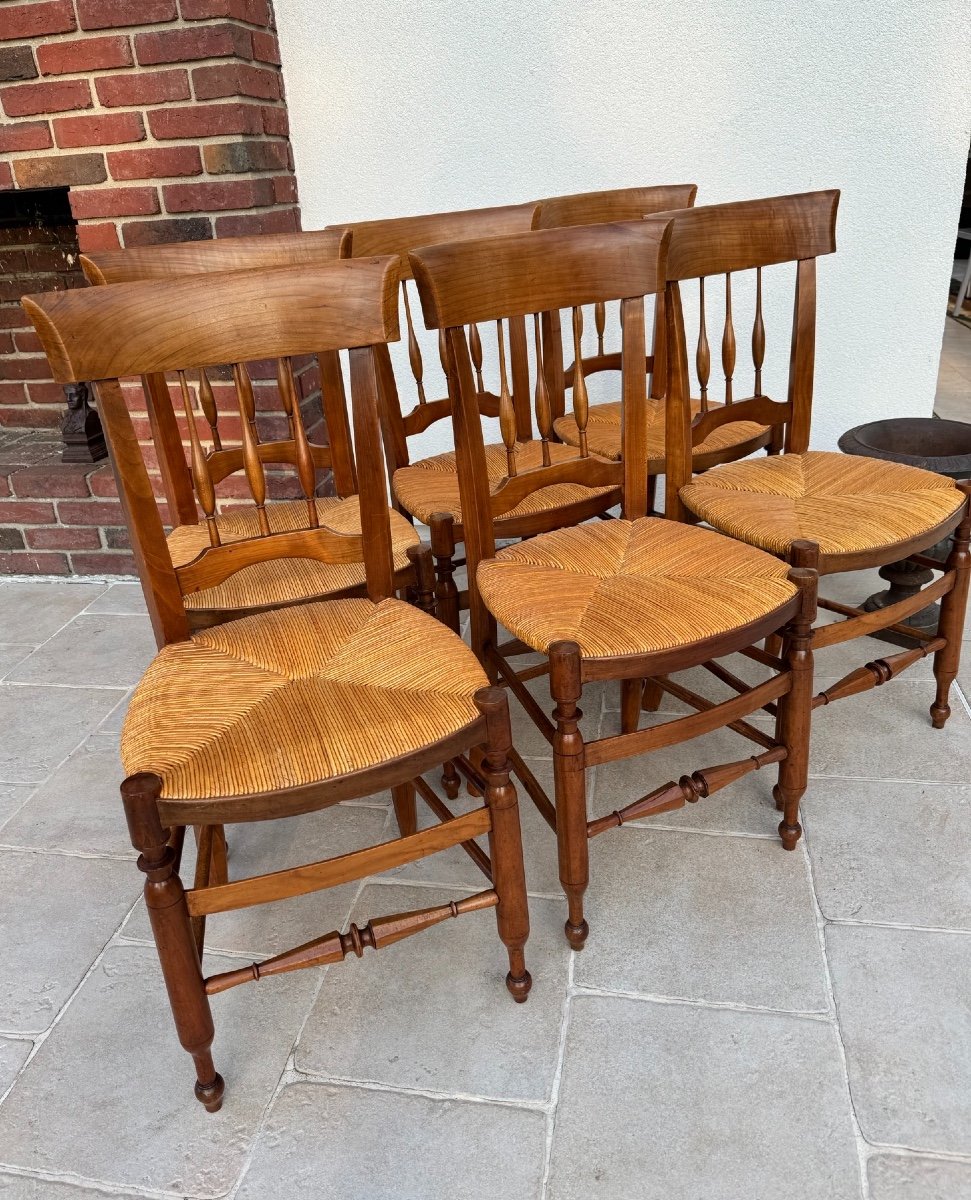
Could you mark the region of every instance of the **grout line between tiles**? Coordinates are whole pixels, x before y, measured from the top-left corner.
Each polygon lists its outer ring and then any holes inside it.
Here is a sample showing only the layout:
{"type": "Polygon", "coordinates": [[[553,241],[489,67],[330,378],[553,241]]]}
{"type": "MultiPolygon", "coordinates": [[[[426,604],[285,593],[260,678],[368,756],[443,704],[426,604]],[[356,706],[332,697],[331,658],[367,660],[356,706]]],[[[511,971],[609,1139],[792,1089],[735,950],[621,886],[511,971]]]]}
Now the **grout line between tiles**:
{"type": "Polygon", "coordinates": [[[557,1051],[557,1060],[555,1065],[548,1106],[543,1171],[540,1193],[540,1200],[546,1200],[552,1163],[552,1153],[561,1082],[564,1065],[573,990],[576,952],[571,950],[568,963],[567,980],[563,1001],[559,1041],[557,1051]]]}
{"type": "Polygon", "coordinates": [[[10,1165],[0,1164],[0,1178],[22,1178],[36,1181],[68,1184],[80,1191],[90,1192],[94,1197],[118,1197],[122,1200],[135,1196],[149,1200],[186,1200],[186,1195],[183,1191],[175,1192],[142,1189],[139,1185],[129,1184],[121,1185],[104,1181],[95,1181],[73,1174],[61,1174],[40,1170],[29,1170],[10,1165]]]}

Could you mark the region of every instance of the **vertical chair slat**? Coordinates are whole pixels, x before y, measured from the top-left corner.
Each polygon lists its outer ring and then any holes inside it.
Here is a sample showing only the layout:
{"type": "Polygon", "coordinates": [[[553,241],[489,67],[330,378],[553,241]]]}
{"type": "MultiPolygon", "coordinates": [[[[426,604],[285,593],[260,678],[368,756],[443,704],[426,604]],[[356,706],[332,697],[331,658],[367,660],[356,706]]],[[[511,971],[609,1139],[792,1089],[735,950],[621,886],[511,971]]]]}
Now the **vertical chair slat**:
{"type": "Polygon", "coordinates": [[[316,470],[305,427],[292,371],[292,361],[288,356],[277,359],[277,378],[279,393],[288,418],[295,447],[295,457],[298,476],[307,506],[309,528],[317,528],[319,523],[315,498],[316,486],[316,470]]]}
{"type": "Polygon", "coordinates": [[[587,458],[589,454],[587,443],[588,394],[584,376],[582,349],[583,319],[582,307],[576,305],[572,311],[574,360],[573,411],[579,434],[580,458],[587,458]]]}
{"type": "Polygon", "coordinates": [[[711,357],[706,325],[705,286],[705,280],[702,276],[699,280],[699,334],[696,355],[696,367],[700,388],[701,412],[708,412],[708,392],[711,364],[711,357]]]}
{"type": "Polygon", "coordinates": [[[732,312],[731,273],[726,271],[726,301],[725,322],[722,343],[722,362],[725,379],[725,404],[730,405],[733,401],[733,391],[732,384],[736,359],[736,343],[732,312]]]}
{"type": "Polygon", "coordinates": [[[426,404],[426,399],[423,380],[423,361],[413,322],[407,284],[406,280],[402,279],[401,288],[406,318],[409,360],[415,381],[420,404],[426,404]]]}
{"type": "Polygon", "coordinates": [[[255,402],[250,378],[245,363],[234,363],[233,374],[242,421],[242,439],[244,468],[251,495],[255,504],[261,536],[270,535],[270,528],[265,506],[266,502],[266,485],[265,472],[258,448],[259,444],[255,426],[255,402]]]}
{"type": "Polygon", "coordinates": [[[595,315],[595,325],[597,334],[598,356],[604,356],[604,341],[606,325],[606,306],[604,302],[597,302],[594,307],[595,315]]]}
{"type": "Polygon", "coordinates": [[[544,364],[540,320],[540,315],[534,312],[534,339],[536,370],[535,399],[535,407],[542,448],[542,462],[545,467],[551,465],[551,458],[549,444],[552,433],[552,414],[544,364]]]}
{"type": "Polygon", "coordinates": [[[199,391],[200,404],[209,426],[214,450],[222,450],[221,440],[218,428],[218,412],[210,382],[204,368],[200,368],[199,391]]]}
{"type": "Polygon", "coordinates": [[[762,396],[762,370],[765,354],[765,331],[762,307],[762,267],[757,267],[756,272],[756,309],[752,335],[752,353],[755,372],[754,389],[754,396],[762,396]]]}
{"type": "Polygon", "coordinates": [[[496,323],[497,329],[500,383],[499,416],[501,436],[506,449],[508,474],[512,477],[517,474],[516,452],[517,430],[516,414],[507,378],[505,342],[502,321],[496,323]]]}
{"type": "Polygon", "coordinates": [[[469,347],[475,373],[477,390],[480,394],[484,391],[483,370],[483,350],[480,335],[476,324],[472,323],[469,327],[469,347]]]}
{"type": "Polygon", "coordinates": [[[192,474],[196,492],[206,520],[211,545],[216,546],[220,545],[220,537],[215,518],[215,492],[211,472],[199,436],[185,372],[179,371],[178,376],[190,440],[192,474]]]}

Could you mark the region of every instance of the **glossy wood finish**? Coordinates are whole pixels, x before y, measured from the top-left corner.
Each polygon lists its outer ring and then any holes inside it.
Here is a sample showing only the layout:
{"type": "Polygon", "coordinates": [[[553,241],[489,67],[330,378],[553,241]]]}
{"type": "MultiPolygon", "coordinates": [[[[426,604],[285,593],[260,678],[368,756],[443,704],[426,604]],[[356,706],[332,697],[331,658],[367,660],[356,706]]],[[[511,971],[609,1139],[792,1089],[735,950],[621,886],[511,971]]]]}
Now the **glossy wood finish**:
{"type": "MultiPolygon", "coordinates": [[[[790,572],[794,596],[761,619],[661,652],[593,657],[584,654],[576,641],[558,640],[547,646],[548,667],[515,671],[514,658],[531,648],[518,640],[498,644],[496,619],[476,585],[478,567],[496,556],[494,525],[497,500],[507,489],[521,496],[553,479],[615,480],[621,489],[624,520],[637,521],[649,511],[642,441],[647,400],[644,301],[664,288],[669,219],[652,217],[634,222],[558,229],[416,250],[411,260],[428,326],[445,329],[453,376],[453,413],[470,583],[471,643],[489,673],[512,691],[554,752],[555,804],[532,776],[520,775],[539,812],[557,834],[560,879],[567,899],[566,937],[579,950],[589,935],[583,900],[589,879],[588,839],[635,816],[692,803],[756,769],[778,762],[786,806],[782,844],[790,850],[798,836],[798,802],[805,787],[813,660],[805,642],[815,605],[815,572],[804,569],[790,572]],[[544,369],[542,314],[567,308],[576,340],[581,331],[580,305],[605,305],[619,300],[622,318],[623,460],[617,463],[599,459],[580,445],[571,460],[538,462],[523,471],[511,438],[506,438],[508,477],[494,490],[488,481],[473,356],[466,329],[471,322],[500,322],[512,315],[532,319],[536,344],[535,422],[542,435],[549,422],[549,382],[544,369]],[[757,743],[759,754],[683,777],[608,818],[587,819],[585,782],[587,767],[681,742],[724,725],[757,743]],[[585,743],[579,727],[584,684],[596,678],[623,682],[623,733],[585,743]],[[761,655],[774,672],[767,682],[751,688],[710,660],[735,651],[744,651],[774,632],[785,638],[786,659],[761,655]],[[673,691],[697,711],[656,728],[635,732],[645,677],[673,691]],[[732,698],[716,704],[666,679],[667,673],[700,664],[731,686],[732,698]],[[552,721],[524,684],[547,668],[549,673],[552,721]],[[774,737],[747,723],[744,718],[777,702],[778,719],[774,737]]],[[[584,408],[581,382],[578,415],[582,433],[584,408]]],[[[554,593],[536,602],[555,607],[554,593]]]]}
{"type": "MultiPolygon", "coordinates": [[[[33,297],[26,305],[59,373],[74,377],[96,375],[107,438],[159,641],[184,643],[190,636],[181,596],[186,580],[213,579],[236,564],[311,554],[326,558],[363,554],[369,599],[381,603],[395,593],[387,486],[382,460],[375,347],[398,335],[397,259],[387,257],[319,266],[187,278],[178,282],[123,284],[75,293],[33,297]],[[184,572],[173,568],[151,484],[116,375],[173,369],[182,378],[228,360],[233,364],[243,426],[243,473],[258,520],[254,536],[226,544],[214,528],[211,543],[184,572]],[[354,437],[360,457],[359,480],[363,538],[322,528],[310,503],[310,467],[295,405],[290,405],[295,464],[308,502],[304,529],[277,533],[265,517],[264,462],[249,429],[253,412],[247,362],[279,358],[283,394],[291,399],[288,360],[311,350],[349,351],[354,437]]],[[[390,945],[459,914],[492,907],[509,962],[507,989],[518,1003],[526,999],[531,983],[523,955],[529,928],[516,794],[509,780],[509,710],[504,692],[483,686],[471,698],[479,714],[451,735],[356,771],[281,791],[186,798],[165,795],[163,778],[147,772],[130,775],[121,786],[131,836],[145,880],[145,896],[178,1036],[196,1065],[196,1095],[210,1112],[220,1108],[225,1084],[213,1065],[210,996],[249,981],[390,945]],[[301,895],[357,879],[465,843],[490,885],[477,896],[419,911],[383,916],[343,934],[334,932],[255,965],[205,978],[201,966],[205,916],[301,895]],[[387,788],[391,789],[401,837],[363,850],[246,879],[229,879],[221,835],[224,823],[259,821],[310,812],[387,788]],[[420,773],[451,759],[476,776],[483,804],[457,817],[435,796],[432,810],[439,823],[418,831],[415,805],[420,773]],[[184,829],[199,826],[199,865],[193,887],[186,893],[178,873],[184,829]],[[472,842],[483,833],[489,836],[490,857],[472,842]]],[[[416,693],[422,687],[422,647],[390,646],[388,656],[414,658],[416,693]]],[[[197,703],[227,712],[232,702],[215,684],[197,703]]],[[[415,573],[417,596],[428,605],[432,586],[426,565],[415,573]]],[[[196,462],[198,490],[205,494],[207,463],[196,462]]],[[[190,400],[185,414],[191,428],[201,419],[190,400]]],[[[353,736],[353,708],[344,717],[347,736],[353,736]]],[[[465,660],[469,651],[455,638],[455,652],[465,660]]],[[[280,752],[286,753],[287,737],[280,730],[280,752]]],[[[305,637],[317,636],[308,622],[305,637]]]]}
{"type": "MultiPolygon", "coordinates": [[[[839,192],[822,191],[673,212],[668,264],[667,331],[673,362],[667,398],[667,513],[681,519],[693,519],[678,494],[692,476],[692,450],[716,423],[753,418],[773,427],[773,450],[800,455],[809,450],[815,362],[816,259],[836,250],[835,226],[839,192]],[[756,395],[692,420],[687,400],[689,351],[679,290],[690,281],[704,289],[705,279],[725,273],[726,281],[743,270],[756,273],[756,303],[751,342],[756,395]],[[796,267],[787,400],[781,404],[761,395],[762,369],[766,351],[766,334],[762,313],[762,268],[791,262],[796,267]]],[[[949,517],[906,539],[844,554],[823,554],[794,540],[787,561],[826,574],[883,566],[926,551],[956,529],[953,548],[940,577],[908,600],[872,613],[820,599],[820,606],[844,616],[844,620],[818,627],[812,636],[818,649],[889,629],[920,639],[920,631],[906,625],[906,619],[940,596],[944,597],[934,653],[937,694],[930,710],[933,727],[941,729],[949,714],[948,694],[957,669],[967,600],[968,560],[964,539],[969,528],[971,500],[949,517]]],[[[856,668],[815,699],[816,707],[877,687],[927,654],[925,650],[856,668]]],[[[730,378],[734,364],[735,344],[729,315],[723,340],[724,372],[730,378]]],[[[708,364],[703,315],[698,348],[699,377],[708,364]]]]}

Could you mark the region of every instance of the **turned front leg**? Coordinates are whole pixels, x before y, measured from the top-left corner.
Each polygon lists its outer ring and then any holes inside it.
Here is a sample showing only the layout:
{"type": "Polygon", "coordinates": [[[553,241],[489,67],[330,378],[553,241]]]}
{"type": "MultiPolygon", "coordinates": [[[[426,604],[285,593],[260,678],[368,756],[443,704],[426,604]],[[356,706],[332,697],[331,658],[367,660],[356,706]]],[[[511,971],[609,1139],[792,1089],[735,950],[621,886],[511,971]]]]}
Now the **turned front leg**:
{"type": "Polygon", "coordinates": [[[568,904],[568,918],[564,926],[567,939],[574,949],[582,949],[590,930],[584,916],[583,899],[589,880],[589,864],[583,740],[578,725],[583,712],[576,706],[581,694],[580,651],[576,642],[556,642],[549,648],[551,693],[555,703],[554,716],[556,724],[553,746],[559,873],[568,904]]]}

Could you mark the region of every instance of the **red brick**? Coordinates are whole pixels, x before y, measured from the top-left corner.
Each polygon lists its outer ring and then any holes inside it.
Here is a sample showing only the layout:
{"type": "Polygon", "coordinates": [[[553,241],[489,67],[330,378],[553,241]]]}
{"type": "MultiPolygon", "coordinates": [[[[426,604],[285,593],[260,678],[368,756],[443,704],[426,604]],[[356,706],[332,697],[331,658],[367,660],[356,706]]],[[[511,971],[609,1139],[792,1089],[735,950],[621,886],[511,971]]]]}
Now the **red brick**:
{"type": "Polygon", "coordinates": [[[189,107],[153,110],[147,114],[151,133],[160,140],[185,139],[234,134],[251,135],[263,133],[263,124],[259,107],[254,104],[228,104],[196,105],[189,107]]]}
{"type": "Polygon", "coordinates": [[[195,176],[202,172],[202,162],[199,148],[192,146],[174,146],[162,148],[111,152],[107,156],[108,169],[113,179],[123,180],[195,176]]]}
{"type": "Polygon", "coordinates": [[[150,105],[176,100],[189,99],[191,95],[187,70],[181,69],[172,69],[148,72],[126,73],[102,77],[95,80],[95,86],[100,102],[107,107],[150,105]]]}
{"type": "Polygon", "coordinates": [[[281,58],[277,36],[274,32],[252,31],[253,59],[279,66],[281,62],[281,58]]]}
{"type": "Polygon", "coordinates": [[[274,201],[274,192],[272,180],[261,178],[257,179],[226,182],[178,184],[163,186],[162,193],[167,211],[172,213],[193,212],[210,212],[218,210],[248,208],[272,205],[274,201]]]}
{"type": "Polygon", "coordinates": [[[76,191],[72,189],[70,197],[72,211],[77,219],[96,217],[105,217],[154,214],[160,210],[157,189],[150,187],[109,187],[100,189],[76,191]]]}
{"type": "Polygon", "coordinates": [[[74,74],[131,66],[134,62],[129,37],[120,35],[113,35],[86,39],[76,38],[69,41],[40,45],[37,50],[37,59],[42,75],[70,73],[74,74]]]}
{"type": "Polygon", "coordinates": [[[100,550],[102,546],[100,536],[97,528],[51,526],[46,528],[42,527],[26,530],[26,543],[31,549],[46,550],[100,550]]]}
{"type": "Polygon", "coordinates": [[[18,117],[88,108],[92,106],[90,85],[87,79],[47,81],[15,85],[0,89],[0,97],[5,113],[11,117],[18,117]]]}
{"type": "Polygon", "coordinates": [[[0,41],[24,40],[74,30],[76,26],[73,6],[70,0],[32,0],[22,4],[4,5],[2,22],[0,20],[0,41]]]}
{"type": "Polygon", "coordinates": [[[27,403],[26,386],[21,380],[16,382],[4,382],[0,383],[0,406],[21,405],[27,403]]]}
{"type": "Polygon", "coordinates": [[[10,478],[13,494],[19,498],[37,498],[41,499],[67,497],[74,498],[90,496],[83,465],[56,463],[26,468],[13,473],[10,478]]]}
{"type": "Polygon", "coordinates": [[[205,240],[212,237],[212,225],[209,217],[193,217],[148,221],[126,222],[122,227],[124,247],[154,245],[177,241],[205,240]]]}
{"type": "Polygon", "coordinates": [[[49,148],[53,143],[49,121],[34,121],[9,124],[0,127],[0,153],[14,153],[49,148]]]}
{"type": "Polygon", "coordinates": [[[206,27],[140,33],[135,36],[135,49],[138,62],[143,65],[201,60],[220,57],[239,57],[249,59],[252,55],[252,38],[250,32],[237,25],[223,23],[206,27]]]}
{"type": "Polygon", "coordinates": [[[42,356],[35,357],[13,358],[0,359],[0,379],[14,380],[49,379],[51,372],[46,357],[42,356]]]}
{"type": "Polygon", "coordinates": [[[221,217],[217,217],[215,224],[217,237],[247,236],[253,234],[296,232],[300,230],[299,210],[294,208],[266,210],[258,214],[244,214],[221,217]]]}
{"type": "Polygon", "coordinates": [[[17,351],[21,353],[40,353],[43,349],[39,339],[34,331],[30,331],[18,332],[15,336],[7,335],[15,345],[17,351]]]}
{"type": "Polygon", "coordinates": [[[261,139],[204,145],[202,153],[206,169],[210,174],[239,174],[283,169],[287,166],[287,143],[261,139]]]}
{"type": "Polygon", "coordinates": [[[62,415],[57,409],[28,406],[14,406],[6,407],[0,406],[0,426],[19,429],[30,428],[52,428],[61,426],[62,415]]]}
{"type": "Polygon", "coordinates": [[[142,117],[138,112],[119,113],[55,119],[53,123],[55,139],[59,148],[72,148],[119,144],[144,140],[146,136],[142,117]]]}
{"type": "Polygon", "coordinates": [[[62,553],[37,553],[29,551],[0,552],[0,575],[27,574],[60,575],[69,575],[70,571],[66,555],[62,553]]]}
{"type": "Polygon", "coordinates": [[[195,97],[200,100],[239,95],[274,100],[280,97],[279,73],[274,70],[239,63],[229,64],[220,64],[198,68],[192,71],[193,86],[195,97]]]}
{"type": "Polygon", "coordinates": [[[87,575],[137,575],[137,570],[134,558],[130,553],[122,552],[114,553],[110,552],[72,552],[70,557],[72,569],[76,574],[87,575]]]}
{"type": "Polygon", "coordinates": [[[119,249],[121,245],[117,228],[112,222],[93,224],[83,223],[78,226],[78,238],[80,250],[85,253],[102,250],[112,250],[119,249]]]}
{"type": "Polygon", "coordinates": [[[177,14],[176,0],[137,0],[137,4],[129,0],[77,0],[78,15],[81,28],[87,30],[159,23],[176,19],[177,14]]]}
{"type": "Polygon", "coordinates": [[[87,479],[93,496],[117,498],[117,487],[110,465],[106,464],[93,472],[87,479]]]}
{"type": "Polygon", "coordinates": [[[289,137],[289,128],[288,115],[285,107],[264,107],[262,111],[263,117],[263,126],[265,133],[271,136],[289,137]]]}
{"type": "Polygon", "coordinates": [[[100,526],[125,524],[121,503],[104,500],[79,501],[75,500],[60,500],[57,506],[59,520],[63,525],[100,526]]]}
{"type": "Polygon", "coordinates": [[[31,327],[31,323],[19,303],[0,305],[0,329],[15,329],[31,327]]]}
{"type": "Polygon", "coordinates": [[[0,356],[14,353],[14,339],[11,333],[0,333],[0,356]]]}
{"type": "Polygon", "coordinates": [[[85,153],[20,159],[14,165],[15,174],[19,188],[75,187],[79,185],[100,183],[108,177],[103,153],[85,153]]]}
{"type": "Polygon", "coordinates": [[[294,175],[276,176],[273,181],[275,201],[280,204],[295,204],[297,200],[297,183],[294,175]]]}
{"type": "Polygon", "coordinates": [[[8,82],[32,79],[37,78],[38,72],[34,57],[33,48],[29,45],[19,45],[0,48],[0,81],[8,82]]]}
{"type": "Polygon", "coordinates": [[[45,525],[55,523],[55,515],[53,503],[26,502],[17,500],[0,500],[0,525],[45,525]]]}
{"type": "Polygon", "coordinates": [[[14,186],[14,178],[11,164],[3,161],[0,165],[0,190],[12,190],[14,186]]]}
{"type": "Polygon", "coordinates": [[[46,381],[33,381],[26,384],[27,395],[32,403],[36,404],[61,406],[65,404],[65,396],[62,385],[48,380],[46,381]]]}
{"type": "Polygon", "coordinates": [[[131,540],[127,527],[105,527],[104,532],[105,543],[108,549],[117,550],[131,550],[131,540]]]}
{"type": "Polygon", "coordinates": [[[238,20],[265,27],[269,24],[270,10],[267,0],[181,0],[181,14],[184,20],[199,20],[222,17],[238,20]]]}

